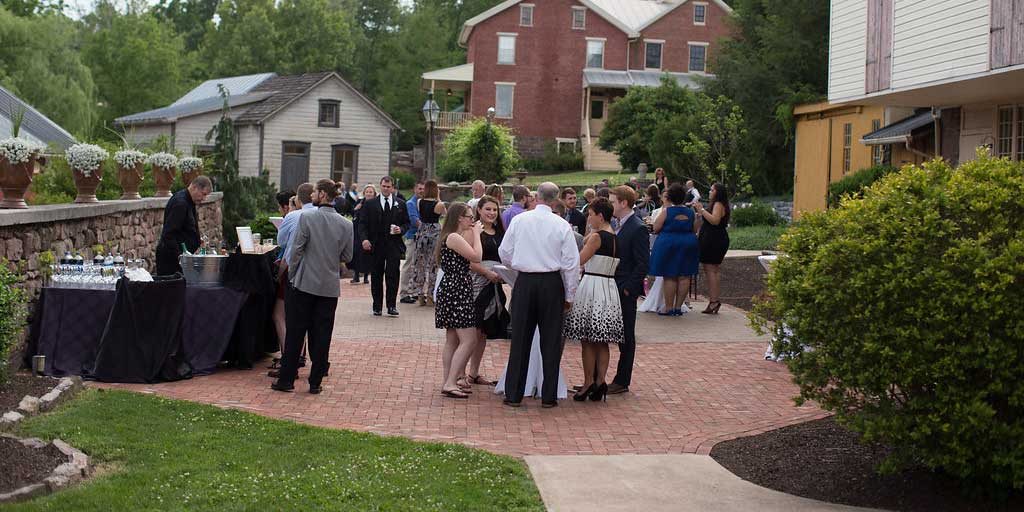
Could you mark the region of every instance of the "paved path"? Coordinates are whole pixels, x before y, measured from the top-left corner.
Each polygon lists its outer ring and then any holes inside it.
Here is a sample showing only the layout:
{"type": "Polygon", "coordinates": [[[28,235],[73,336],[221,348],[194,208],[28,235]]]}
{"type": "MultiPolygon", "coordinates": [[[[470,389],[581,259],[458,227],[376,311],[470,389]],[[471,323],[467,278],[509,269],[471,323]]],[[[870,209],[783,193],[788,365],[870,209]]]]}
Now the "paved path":
{"type": "MultiPolygon", "coordinates": [[[[557,409],[541,409],[538,401],[527,399],[525,408],[508,409],[489,388],[477,387],[471,399],[462,401],[440,397],[442,332],[433,327],[433,309],[404,305],[399,318],[370,316],[369,285],[351,285],[344,282],[331,351],[332,369],[320,396],[308,395],[304,381],[298,382],[296,394],[272,392],[264,370],[224,371],[186,381],[156,385],[110,385],[171,397],[248,410],[263,415],[334,428],[344,428],[426,440],[455,442],[511,455],[632,454],[708,453],[717,442],[826,416],[821,410],[809,405],[795,407],[791,399],[798,391],[784,366],[762,360],[766,341],[749,330],[744,312],[724,306],[719,316],[692,314],[681,317],[640,316],[635,376],[630,393],[610,397],[606,403],[562,401],[557,409]]],[[[484,360],[483,375],[497,379],[507,359],[508,342],[490,342],[484,360]]],[[[562,366],[570,383],[582,382],[579,345],[567,345],[562,366]]],[[[611,378],[618,352],[612,348],[611,378]]]]}

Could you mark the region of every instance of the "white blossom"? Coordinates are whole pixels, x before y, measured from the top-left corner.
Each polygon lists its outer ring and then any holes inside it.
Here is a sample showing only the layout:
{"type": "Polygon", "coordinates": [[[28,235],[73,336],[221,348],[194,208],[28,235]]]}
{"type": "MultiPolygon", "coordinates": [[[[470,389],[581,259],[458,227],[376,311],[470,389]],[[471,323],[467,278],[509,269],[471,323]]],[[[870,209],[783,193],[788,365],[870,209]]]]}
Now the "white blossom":
{"type": "Polygon", "coordinates": [[[114,159],[120,167],[127,169],[133,169],[140,163],[145,162],[147,155],[140,151],[128,149],[115,152],[114,159]]]}
{"type": "Polygon", "coordinates": [[[38,156],[44,151],[45,146],[20,137],[14,137],[0,140],[0,158],[7,161],[12,164],[19,164],[24,163],[38,156]]]}
{"type": "Polygon", "coordinates": [[[195,157],[188,157],[178,160],[178,170],[184,174],[190,174],[197,171],[202,168],[203,164],[202,159],[195,157]]]}
{"type": "Polygon", "coordinates": [[[175,168],[178,162],[178,160],[176,156],[172,154],[164,152],[160,152],[149,155],[146,161],[146,163],[166,169],[175,168]]]}
{"type": "Polygon", "coordinates": [[[71,168],[80,172],[87,177],[99,169],[101,164],[109,157],[109,153],[101,147],[91,144],[76,144],[66,149],[65,156],[71,168]]]}

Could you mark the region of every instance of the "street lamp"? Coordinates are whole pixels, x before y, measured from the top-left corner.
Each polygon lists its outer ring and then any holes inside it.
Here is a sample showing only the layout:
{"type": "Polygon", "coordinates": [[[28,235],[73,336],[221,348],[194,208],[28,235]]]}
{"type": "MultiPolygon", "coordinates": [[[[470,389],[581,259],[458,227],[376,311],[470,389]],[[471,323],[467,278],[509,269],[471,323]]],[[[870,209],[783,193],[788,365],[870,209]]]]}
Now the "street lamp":
{"type": "Polygon", "coordinates": [[[487,121],[488,125],[490,124],[495,115],[496,111],[494,107],[492,106],[487,109],[486,116],[487,121]]]}
{"type": "Polygon", "coordinates": [[[427,179],[434,179],[435,170],[434,153],[434,127],[438,120],[440,111],[440,107],[433,99],[433,91],[430,91],[422,109],[423,116],[428,125],[427,165],[427,179]]]}

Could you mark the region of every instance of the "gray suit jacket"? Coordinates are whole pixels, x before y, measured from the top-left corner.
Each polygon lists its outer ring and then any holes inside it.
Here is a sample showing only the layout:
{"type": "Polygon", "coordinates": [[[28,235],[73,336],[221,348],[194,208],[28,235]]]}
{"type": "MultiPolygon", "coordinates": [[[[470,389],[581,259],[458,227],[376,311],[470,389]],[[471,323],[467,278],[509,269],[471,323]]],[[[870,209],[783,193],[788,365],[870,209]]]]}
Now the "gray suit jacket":
{"type": "Polygon", "coordinates": [[[312,210],[302,211],[298,221],[298,226],[290,242],[291,259],[289,273],[291,285],[301,291],[322,297],[338,297],[340,293],[340,267],[338,263],[351,261],[353,253],[353,226],[351,222],[337,213],[333,206],[325,205],[312,210]]]}

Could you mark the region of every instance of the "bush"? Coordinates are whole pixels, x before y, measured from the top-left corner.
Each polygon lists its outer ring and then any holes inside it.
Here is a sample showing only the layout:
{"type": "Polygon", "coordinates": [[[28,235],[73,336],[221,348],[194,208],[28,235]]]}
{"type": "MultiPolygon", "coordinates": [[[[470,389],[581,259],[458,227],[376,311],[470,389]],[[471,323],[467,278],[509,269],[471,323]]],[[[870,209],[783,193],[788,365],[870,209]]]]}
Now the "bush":
{"type": "Polygon", "coordinates": [[[523,161],[523,168],[527,171],[532,173],[547,172],[555,172],[576,171],[583,170],[584,166],[584,158],[582,152],[578,151],[565,151],[559,152],[556,144],[548,142],[545,146],[544,156],[539,159],[527,159],[523,161]]]}
{"type": "Polygon", "coordinates": [[[731,222],[735,227],[758,226],[776,226],[785,224],[785,219],[778,215],[770,205],[756,201],[745,207],[734,207],[731,214],[731,222]]]}
{"type": "Polygon", "coordinates": [[[878,165],[872,167],[861,169],[847,176],[836,182],[830,184],[828,188],[828,203],[829,207],[834,207],[838,205],[842,197],[849,195],[856,197],[860,197],[864,189],[881,178],[895,171],[897,169],[891,166],[878,165]]]}
{"type": "Polygon", "coordinates": [[[26,311],[27,298],[24,290],[14,286],[20,281],[18,274],[11,270],[11,264],[4,258],[0,263],[0,384],[4,384],[8,381],[11,363],[10,358],[11,353],[16,344],[20,342],[26,311]]]}
{"type": "Polygon", "coordinates": [[[277,229],[269,219],[269,217],[279,215],[275,212],[273,213],[268,213],[258,214],[249,224],[249,225],[254,233],[260,233],[263,240],[271,238],[277,238],[277,229]]]}
{"type": "Polygon", "coordinates": [[[944,470],[968,483],[1024,488],[1024,214],[1024,166],[978,153],[978,159],[952,170],[942,160],[905,168],[864,189],[863,197],[843,199],[838,208],[806,215],[783,236],[779,247],[783,253],[768,278],[769,297],[755,305],[753,324],[780,337],[775,349],[790,356],[787,362],[801,393],[797,401],[814,400],[869,440],[892,444],[894,452],[881,468],[890,471],[909,461],[944,470]]]}
{"type": "Polygon", "coordinates": [[[446,181],[468,182],[477,178],[489,183],[504,183],[507,178],[519,169],[521,161],[513,146],[511,132],[508,128],[498,124],[488,124],[485,120],[479,119],[462,125],[445,138],[443,151],[437,164],[438,174],[446,181]]]}
{"type": "MultiPolygon", "coordinates": [[[[43,173],[35,176],[30,190],[34,195],[29,203],[34,205],[72,203],[77,194],[73,179],[72,172],[68,163],[63,157],[50,157],[43,173]]],[[[111,155],[103,163],[103,178],[96,192],[97,198],[101,200],[111,200],[120,198],[123,192],[118,181],[117,165],[113,158],[113,154],[121,148],[117,144],[103,141],[93,142],[104,148],[111,155]]],[[[144,173],[144,179],[140,187],[140,193],[143,197],[152,196],[155,192],[155,184],[150,167],[146,166],[144,173]]],[[[179,190],[183,187],[179,176],[175,180],[172,190],[179,190]]]]}
{"type": "Polygon", "coordinates": [[[416,176],[410,172],[399,170],[395,170],[390,173],[390,175],[395,181],[396,189],[409,189],[413,188],[417,180],[416,176]]]}

